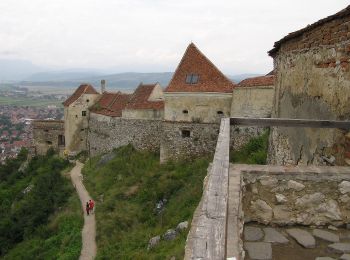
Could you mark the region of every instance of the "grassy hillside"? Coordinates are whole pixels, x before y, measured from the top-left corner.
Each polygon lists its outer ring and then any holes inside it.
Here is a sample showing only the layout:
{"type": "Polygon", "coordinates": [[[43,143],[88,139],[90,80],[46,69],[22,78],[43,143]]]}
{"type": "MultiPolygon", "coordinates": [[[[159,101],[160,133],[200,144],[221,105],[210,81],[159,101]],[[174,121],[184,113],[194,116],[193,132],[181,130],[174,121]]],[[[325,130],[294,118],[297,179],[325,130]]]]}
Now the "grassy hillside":
{"type": "Polygon", "coordinates": [[[183,258],[185,242],[188,231],[181,233],[174,241],[161,241],[159,245],[149,251],[147,249],[149,239],[157,235],[161,235],[171,228],[176,228],[177,224],[186,220],[190,221],[202,194],[203,181],[210,160],[205,158],[199,159],[189,163],[182,162],[178,163],[169,162],[163,165],[159,165],[159,155],[146,152],[135,151],[131,146],[125,146],[114,151],[114,158],[103,165],[99,157],[92,159],[91,164],[87,162],[83,170],[85,184],[90,194],[96,199],[97,237],[98,248],[97,259],[169,259],[174,255],[178,260],[183,258]],[[156,209],[157,202],[166,199],[165,207],[161,214],[156,209]]]}
{"type": "Polygon", "coordinates": [[[79,200],[69,180],[61,174],[62,171],[67,170],[69,166],[67,162],[52,154],[45,156],[33,158],[23,172],[18,170],[26,157],[23,151],[17,159],[8,161],[6,165],[0,167],[0,258],[5,259],[76,259],[79,257],[81,248],[81,231],[83,220],[79,200]]]}

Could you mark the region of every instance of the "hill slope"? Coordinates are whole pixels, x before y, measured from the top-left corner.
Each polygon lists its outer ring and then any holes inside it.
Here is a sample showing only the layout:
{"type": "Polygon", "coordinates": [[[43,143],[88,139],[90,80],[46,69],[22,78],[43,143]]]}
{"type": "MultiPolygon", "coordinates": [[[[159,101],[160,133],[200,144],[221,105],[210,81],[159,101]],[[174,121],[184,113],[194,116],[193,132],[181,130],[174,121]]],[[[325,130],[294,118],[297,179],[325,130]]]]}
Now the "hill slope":
{"type": "Polygon", "coordinates": [[[159,164],[159,155],[146,152],[135,151],[131,146],[125,146],[102,158],[93,158],[91,165],[87,162],[83,171],[85,185],[92,196],[97,199],[96,204],[97,238],[97,259],[169,259],[174,256],[178,259],[183,258],[185,242],[188,230],[178,235],[175,240],[169,241],[162,240],[157,246],[148,251],[147,248],[149,239],[155,236],[164,234],[168,229],[175,228],[181,222],[186,220],[190,223],[194,211],[198,204],[202,194],[203,179],[206,175],[209,159],[204,158],[189,162],[159,164]],[[157,204],[161,201],[166,201],[163,210],[157,209],[157,204]]]}
{"type": "Polygon", "coordinates": [[[81,229],[83,224],[80,203],[69,180],[61,175],[61,171],[68,166],[67,162],[60,159],[52,154],[40,157],[34,157],[23,172],[18,170],[26,157],[26,154],[22,152],[17,159],[7,161],[7,165],[0,165],[0,259],[77,259],[80,254],[81,246],[81,229]]]}

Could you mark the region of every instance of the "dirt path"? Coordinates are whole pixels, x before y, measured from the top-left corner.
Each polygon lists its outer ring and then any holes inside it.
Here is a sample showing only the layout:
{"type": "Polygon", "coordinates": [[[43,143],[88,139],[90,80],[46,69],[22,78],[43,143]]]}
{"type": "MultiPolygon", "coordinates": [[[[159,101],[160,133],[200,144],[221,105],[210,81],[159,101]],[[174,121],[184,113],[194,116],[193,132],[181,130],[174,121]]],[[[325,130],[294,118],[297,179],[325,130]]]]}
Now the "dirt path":
{"type": "Polygon", "coordinates": [[[84,213],[84,226],[82,232],[82,247],[81,254],[79,259],[83,260],[87,260],[94,259],[96,255],[96,243],[95,239],[96,235],[95,216],[94,214],[86,215],[85,206],[86,202],[91,198],[84,186],[82,182],[82,176],[81,171],[83,164],[77,161],[76,166],[72,169],[70,174],[72,182],[75,187],[80,199],[84,213]]]}

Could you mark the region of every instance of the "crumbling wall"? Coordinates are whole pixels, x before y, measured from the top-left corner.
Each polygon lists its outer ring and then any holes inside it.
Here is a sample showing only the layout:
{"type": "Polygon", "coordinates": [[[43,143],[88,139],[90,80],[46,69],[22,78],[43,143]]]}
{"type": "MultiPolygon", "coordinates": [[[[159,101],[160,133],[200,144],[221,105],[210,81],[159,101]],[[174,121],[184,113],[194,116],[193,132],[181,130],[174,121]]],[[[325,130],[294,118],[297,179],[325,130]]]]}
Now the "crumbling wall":
{"type": "Polygon", "coordinates": [[[37,154],[42,155],[46,154],[47,151],[51,148],[59,152],[63,152],[64,148],[64,121],[58,120],[34,120],[33,123],[33,135],[35,150],[37,154]],[[61,143],[59,143],[60,137],[61,139],[61,143]]]}
{"type": "Polygon", "coordinates": [[[292,225],[297,224],[322,226],[331,224],[337,226],[349,223],[350,219],[350,171],[348,167],[282,168],[271,167],[269,168],[262,169],[257,168],[250,171],[243,171],[242,177],[244,185],[243,200],[242,199],[245,222],[254,221],[265,224],[292,225]]]}
{"type": "MultiPolygon", "coordinates": [[[[172,160],[189,159],[204,155],[208,155],[210,156],[214,154],[220,127],[220,124],[210,123],[199,123],[177,122],[171,122],[165,121],[163,123],[161,143],[160,156],[161,163],[172,158],[172,160]],[[183,131],[187,131],[189,136],[184,135],[183,131]]],[[[262,134],[268,128],[258,127],[231,126],[230,131],[230,149],[235,150],[240,148],[248,142],[252,137],[256,137],[262,134]]]]}
{"type": "Polygon", "coordinates": [[[88,145],[90,148],[91,155],[94,155],[110,151],[115,148],[129,144],[132,144],[136,149],[143,150],[147,150],[159,152],[162,126],[162,121],[158,120],[125,119],[118,117],[110,117],[93,113],[91,113],[89,122],[88,145]]]}
{"type": "MultiPolygon", "coordinates": [[[[333,20],[304,33],[298,37],[282,44],[274,59],[276,69],[275,92],[273,117],[284,118],[321,119],[336,120],[350,120],[350,44],[349,40],[350,16],[333,20]]],[[[273,164],[300,164],[305,165],[312,164],[321,165],[325,163],[324,156],[332,161],[334,156],[336,165],[344,165],[349,157],[349,146],[345,141],[346,131],[336,130],[320,130],[301,128],[297,129],[285,128],[274,128],[271,133],[270,156],[269,161],[273,164]]]]}

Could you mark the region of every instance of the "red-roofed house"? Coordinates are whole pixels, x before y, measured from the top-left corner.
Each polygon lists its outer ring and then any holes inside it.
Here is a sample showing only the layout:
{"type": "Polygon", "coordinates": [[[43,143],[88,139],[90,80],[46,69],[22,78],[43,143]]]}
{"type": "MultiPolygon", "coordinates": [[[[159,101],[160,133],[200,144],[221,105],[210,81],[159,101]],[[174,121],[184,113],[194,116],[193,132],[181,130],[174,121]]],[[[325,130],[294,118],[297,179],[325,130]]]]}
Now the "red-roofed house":
{"type": "Polygon", "coordinates": [[[63,101],[64,109],[64,119],[65,138],[66,150],[70,152],[79,152],[86,149],[87,126],[88,124],[89,108],[95,103],[97,99],[100,95],[90,84],[81,84],[76,90],[64,103],[63,101]]]}
{"type": "Polygon", "coordinates": [[[249,78],[242,80],[233,91],[233,96],[231,110],[231,116],[244,117],[271,117],[272,109],[273,105],[274,91],[274,81],[275,77],[271,71],[270,73],[264,76],[249,78]]]}
{"type": "Polygon", "coordinates": [[[111,117],[120,117],[122,116],[122,112],[129,100],[130,96],[129,94],[125,94],[120,92],[112,93],[108,92],[104,92],[101,96],[97,101],[95,105],[91,107],[90,112],[93,113],[111,117]]]}
{"type": "Polygon", "coordinates": [[[232,92],[235,84],[226,77],[193,43],[191,43],[187,48],[169,84],[164,93],[165,99],[165,106],[164,117],[166,121],[203,122],[217,122],[221,117],[230,115],[230,111],[232,99],[232,92]]]}
{"type": "Polygon", "coordinates": [[[146,85],[141,83],[135,91],[130,97],[129,101],[126,106],[122,113],[122,118],[139,119],[163,119],[164,115],[164,96],[163,91],[159,83],[153,84],[148,84],[146,85]]]}

